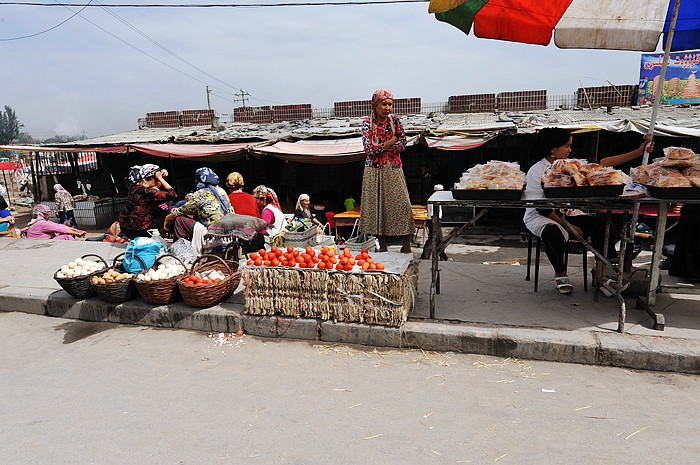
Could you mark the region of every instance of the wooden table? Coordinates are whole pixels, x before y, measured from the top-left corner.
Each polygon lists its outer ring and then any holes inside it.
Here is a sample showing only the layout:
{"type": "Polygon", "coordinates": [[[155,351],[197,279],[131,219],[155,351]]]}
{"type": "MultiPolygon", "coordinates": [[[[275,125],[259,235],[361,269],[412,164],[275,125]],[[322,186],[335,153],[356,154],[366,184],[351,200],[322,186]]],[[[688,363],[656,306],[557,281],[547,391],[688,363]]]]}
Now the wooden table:
{"type": "MultiPolygon", "coordinates": [[[[428,219],[427,210],[427,206],[421,205],[412,205],[412,212],[415,226],[417,231],[422,231],[423,236],[421,241],[425,243],[426,237],[427,223],[428,219]]],[[[336,214],[334,217],[336,227],[354,227],[357,221],[359,221],[360,215],[360,210],[358,209],[336,214]]]]}

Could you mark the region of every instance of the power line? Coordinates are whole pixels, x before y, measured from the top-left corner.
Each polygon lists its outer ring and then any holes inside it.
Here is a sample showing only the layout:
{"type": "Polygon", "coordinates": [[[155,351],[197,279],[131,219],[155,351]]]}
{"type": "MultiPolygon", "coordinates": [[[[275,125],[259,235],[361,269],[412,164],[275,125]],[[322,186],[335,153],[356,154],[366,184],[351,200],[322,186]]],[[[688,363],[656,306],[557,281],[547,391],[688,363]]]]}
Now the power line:
{"type": "Polygon", "coordinates": [[[185,64],[214,80],[232,89],[237,89],[237,87],[229,84],[221,80],[207,72],[183,58],[143,32],[139,29],[115,13],[111,11],[101,3],[96,1],[97,5],[103,6],[103,10],[107,12],[122,23],[136,32],[147,40],[175,58],[185,64]]]}
{"type": "MultiPolygon", "coordinates": [[[[76,5],[82,8],[76,12],[72,15],[63,21],[45,30],[35,33],[28,35],[9,38],[0,38],[0,41],[10,41],[30,38],[38,36],[51,31],[59,27],[69,21],[76,16],[91,4],[93,0],[89,0],[88,4],[80,5],[76,5]]],[[[56,6],[52,4],[46,6],[56,6]]]]}

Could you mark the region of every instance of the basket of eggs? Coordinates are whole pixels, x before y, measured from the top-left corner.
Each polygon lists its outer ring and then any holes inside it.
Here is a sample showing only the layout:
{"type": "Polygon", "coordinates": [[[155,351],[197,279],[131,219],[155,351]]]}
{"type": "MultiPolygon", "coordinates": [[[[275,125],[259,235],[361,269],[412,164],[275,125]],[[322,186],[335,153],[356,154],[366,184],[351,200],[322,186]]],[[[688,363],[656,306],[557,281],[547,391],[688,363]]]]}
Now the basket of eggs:
{"type": "MultiPolygon", "coordinates": [[[[123,253],[114,258],[112,267],[100,275],[93,276],[90,281],[98,296],[102,300],[109,303],[123,303],[136,297],[137,291],[134,283],[135,275],[124,271],[122,264],[125,253],[123,253]]],[[[141,258],[135,255],[141,263],[145,270],[147,267],[141,258]]]]}
{"type": "Polygon", "coordinates": [[[179,259],[173,255],[169,254],[163,254],[157,258],[152,267],[139,273],[136,278],[135,285],[138,292],[142,299],[148,303],[156,305],[165,305],[176,301],[181,297],[177,282],[180,277],[187,273],[187,266],[179,259]]]}
{"type": "Polygon", "coordinates": [[[65,291],[72,296],[81,299],[87,298],[95,295],[95,290],[91,284],[91,279],[102,272],[110,266],[100,256],[92,254],[87,254],[74,260],[69,263],[62,266],[59,270],[54,273],[54,278],[65,291]],[[89,259],[88,257],[96,257],[98,260],[89,259]]]}

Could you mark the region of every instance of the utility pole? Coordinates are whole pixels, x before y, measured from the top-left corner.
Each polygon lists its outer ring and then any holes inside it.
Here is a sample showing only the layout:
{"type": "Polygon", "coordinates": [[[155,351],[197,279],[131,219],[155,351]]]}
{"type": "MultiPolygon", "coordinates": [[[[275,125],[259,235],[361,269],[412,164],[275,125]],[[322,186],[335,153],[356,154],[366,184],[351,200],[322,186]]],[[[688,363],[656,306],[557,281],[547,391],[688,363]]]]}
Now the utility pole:
{"type": "Polygon", "coordinates": [[[206,87],[207,100],[208,110],[211,110],[210,93],[211,92],[208,85],[206,87]]]}
{"type": "Polygon", "coordinates": [[[243,109],[244,107],[245,109],[246,96],[250,96],[251,95],[242,89],[240,89],[240,93],[238,93],[234,94],[236,98],[234,98],[234,102],[242,102],[243,109]]]}

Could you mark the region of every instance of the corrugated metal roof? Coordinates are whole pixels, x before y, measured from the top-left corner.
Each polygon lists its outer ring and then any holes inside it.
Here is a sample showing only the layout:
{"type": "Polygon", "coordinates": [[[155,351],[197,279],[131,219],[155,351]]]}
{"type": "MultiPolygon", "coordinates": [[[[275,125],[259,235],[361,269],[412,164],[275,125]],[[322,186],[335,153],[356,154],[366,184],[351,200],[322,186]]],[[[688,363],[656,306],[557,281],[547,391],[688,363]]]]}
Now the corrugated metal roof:
{"type": "MultiPolygon", "coordinates": [[[[436,113],[402,116],[401,120],[407,133],[416,134],[432,131],[454,132],[515,130],[520,133],[530,133],[544,126],[579,126],[592,125],[611,130],[644,132],[651,118],[652,106],[627,108],[612,107],[609,112],[606,108],[588,109],[553,109],[505,113],[462,113],[458,114],[436,113]]],[[[325,118],[266,124],[245,124],[237,123],[214,128],[207,126],[180,128],[140,129],[118,134],[64,144],[74,147],[119,145],[133,143],[218,143],[254,140],[304,139],[313,137],[328,138],[356,137],[361,135],[362,118],[325,118]]],[[[700,106],[660,106],[657,117],[657,123],[661,128],[668,127],[678,129],[677,135],[700,136],[700,106]]],[[[58,147],[63,144],[51,144],[58,147]]]]}

